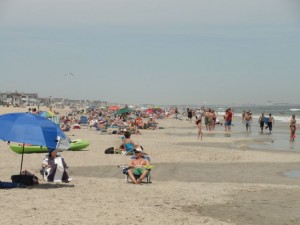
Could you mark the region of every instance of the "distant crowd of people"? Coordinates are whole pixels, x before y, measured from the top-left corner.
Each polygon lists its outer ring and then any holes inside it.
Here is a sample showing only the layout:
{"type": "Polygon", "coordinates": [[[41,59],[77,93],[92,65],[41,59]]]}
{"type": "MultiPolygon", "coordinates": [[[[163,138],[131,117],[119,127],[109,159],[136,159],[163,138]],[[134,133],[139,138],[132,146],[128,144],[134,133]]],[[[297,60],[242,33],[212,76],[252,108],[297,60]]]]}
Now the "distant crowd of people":
{"type": "MultiPolygon", "coordinates": [[[[234,111],[230,108],[226,109],[223,116],[224,122],[225,123],[219,122],[217,113],[213,109],[209,108],[202,108],[194,110],[188,107],[183,113],[184,116],[187,116],[187,120],[191,121],[194,116],[196,120],[195,122],[198,128],[198,140],[202,140],[203,135],[202,128],[202,124],[203,122],[207,131],[214,131],[216,124],[224,125],[224,129],[227,133],[231,131],[233,116],[234,118],[234,111]]],[[[272,132],[273,128],[275,124],[275,120],[272,114],[270,112],[266,117],[265,112],[262,112],[258,119],[258,123],[260,128],[260,132],[264,134],[264,130],[268,129],[270,135],[272,132]]],[[[242,116],[242,122],[245,126],[247,132],[251,132],[251,129],[253,121],[252,111],[243,111],[242,116]]],[[[290,121],[290,141],[294,141],[297,127],[296,124],[296,114],[292,114],[290,121]]],[[[177,114],[176,117],[177,119],[177,114]]]]}

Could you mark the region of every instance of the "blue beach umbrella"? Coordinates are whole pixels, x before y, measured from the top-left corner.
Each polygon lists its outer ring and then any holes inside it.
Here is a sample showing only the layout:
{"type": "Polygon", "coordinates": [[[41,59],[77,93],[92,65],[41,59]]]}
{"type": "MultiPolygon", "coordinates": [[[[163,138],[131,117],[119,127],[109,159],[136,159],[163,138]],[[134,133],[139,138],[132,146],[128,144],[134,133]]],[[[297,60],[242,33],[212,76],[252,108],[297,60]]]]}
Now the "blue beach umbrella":
{"type": "MultiPolygon", "coordinates": [[[[47,147],[50,149],[56,149],[59,139],[67,139],[67,137],[61,130],[57,125],[50,120],[46,118],[41,116],[28,113],[11,113],[7,114],[0,115],[0,139],[4,141],[15,142],[22,143],[23,147],[23,154],[24,152],[24,145],[29,144],[43,146],[47,147]]],[[[22,171],[23,157],[22,153],[21,168],[20,172],[22,171]]]]}

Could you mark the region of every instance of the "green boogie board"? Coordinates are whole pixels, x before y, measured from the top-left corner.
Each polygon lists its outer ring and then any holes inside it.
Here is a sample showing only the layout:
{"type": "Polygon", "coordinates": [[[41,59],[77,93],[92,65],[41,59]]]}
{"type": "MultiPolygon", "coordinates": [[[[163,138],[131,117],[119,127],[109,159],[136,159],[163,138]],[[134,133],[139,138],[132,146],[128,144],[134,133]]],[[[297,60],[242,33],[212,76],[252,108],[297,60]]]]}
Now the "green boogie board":
{"type": "MultiPolygon", "coordinates": [[[[77,139],[78,140],[73,140],[71,141],[70,146],[68,150],[73,151],[79,151],[89,146],[89,142],[85,140],[77,139]]],[[[48,152],[48,148],[43,146],[27,145],[25,145],[24,148],[24,152],[25,154],[36,153],[46,153],[48,152]]],[[[22,154],[23,149],[22,145],[10,145],[11,150],[19,154],[22,154]]]]}

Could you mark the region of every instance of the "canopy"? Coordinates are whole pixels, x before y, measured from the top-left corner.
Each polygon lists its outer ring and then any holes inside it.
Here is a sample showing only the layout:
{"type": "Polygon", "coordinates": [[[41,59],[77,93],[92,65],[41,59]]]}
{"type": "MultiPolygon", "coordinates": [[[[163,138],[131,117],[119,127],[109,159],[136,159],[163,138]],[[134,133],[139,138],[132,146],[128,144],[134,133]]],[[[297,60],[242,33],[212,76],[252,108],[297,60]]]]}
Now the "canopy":
{"type": "Polygon", "coordinates": [[[125,113],[129,113],[135,110],[131,109],[132,108],[123,108],[119,110],[116,112],[116,115],[120,115],[125,113]]]}

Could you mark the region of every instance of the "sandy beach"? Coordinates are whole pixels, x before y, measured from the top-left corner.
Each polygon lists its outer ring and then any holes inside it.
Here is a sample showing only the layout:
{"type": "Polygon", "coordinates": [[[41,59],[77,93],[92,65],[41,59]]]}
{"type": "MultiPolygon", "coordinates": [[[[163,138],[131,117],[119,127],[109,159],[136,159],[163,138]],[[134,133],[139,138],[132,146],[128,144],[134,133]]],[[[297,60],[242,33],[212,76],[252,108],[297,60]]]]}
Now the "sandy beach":
{"type": "MultiPolygon", "coordinates": [[[[204,131],[203,141],[197,141],[197,129],[194,123],[186,120],[165,119],[159,121],[159,126],[165,128],[157,130],[141,130],[142,135],[132,136],[135,141],[143,146],[146,152],[150,154],[152,163],[155,167],[152,171],[152,184],[136,185],[125,183],[123,174],[119,166],[128,164],[130,157],[116,154],[112,155],[105,155],[104,150],[110,146],[118,147],[121,142],[121,135],[102,134],[89,128],[73,129],[66,133],[71,139],[84,139],[90,141],[90,146],[84,151],[73,152],[67,151],[62,153],[69,167],[70,176],[74,179],[69,183],[48,183],[41,180],[39,185],[26,188],[4,189],[0,191],[2,211],[2,224],[28,225],[43,224],[62,224],[66,225],[81,224],[87,225],[98,224],[191,224],[224,225],[234,224],[241,225],[251,224],[264,225],[300,224],[300,179],[284,176],[285,172],[300,169],[300,152],[292,151],[270,151],[250,148],[249,146],[259,141],[252,136],[242,137],[234,127],[232,133],[225,133],[223,127],[219,126],[212,132],[204,131]]],[[[6,142],[0,141],[0,181],[10,181],[10,176],[18,173],[20,167],[21,155],[12,152],[6,142]]],[[[25,154],[23,168],[37,175],[41,179],[39,172],[44,154],[25,154]]],[[[16,111],[26,112],[27,108],[6,108],[0,107],[0,114],[16,111]]],[[[63,110],[56,109],[61,114],[67,113],[67,109],[63,110]]]]}

